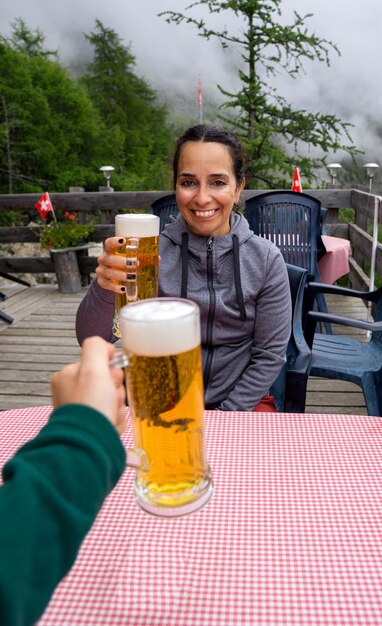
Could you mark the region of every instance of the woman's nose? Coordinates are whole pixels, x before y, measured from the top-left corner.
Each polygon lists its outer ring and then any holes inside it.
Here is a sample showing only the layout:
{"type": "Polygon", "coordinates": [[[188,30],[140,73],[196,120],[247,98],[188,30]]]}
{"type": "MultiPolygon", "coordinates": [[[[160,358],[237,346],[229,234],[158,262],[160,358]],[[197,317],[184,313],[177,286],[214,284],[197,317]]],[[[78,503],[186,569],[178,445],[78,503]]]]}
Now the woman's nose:
{"type": "Polygon", "coordinates": [[[208,203],[210,201],[211,197],[207,186],[204,185],[200,185],[197,192],[195,200],[199,205],[203,205],[208,203]]]}

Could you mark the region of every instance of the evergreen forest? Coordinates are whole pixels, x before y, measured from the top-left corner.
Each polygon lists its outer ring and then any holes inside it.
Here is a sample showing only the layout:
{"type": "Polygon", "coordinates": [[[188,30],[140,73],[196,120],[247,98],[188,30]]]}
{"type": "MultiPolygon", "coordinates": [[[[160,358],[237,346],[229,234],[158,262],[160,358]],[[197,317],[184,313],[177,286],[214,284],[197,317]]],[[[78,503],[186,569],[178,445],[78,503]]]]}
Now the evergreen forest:
{"type": "Polygon", "coordinates": [[[72,186],[82,187],[87,191],[95,191],[104,183],[99,167],[106,165],[114,166],[112,185],[115,190],[166,189],[170,183],[169,160],[176,131],[168,121],[168,112],[164,106],[158,103],[156,95],[148,83],[135,73],[135,59],[130,47],[122,42],[118,34],[97,21],[93,32],[86,36],[93,49],[93,58],[83,75],[77,78],[61,63],[56,52],[45,49],[43,33],[32,30],[19,18],[12,25],[12,35],[8,38],[0,35],[0,194],[29,193],[42,191],[65,192],[72,186]]]}
{"type": "MultiPolygon", "coordinates": [[[[0,35],[0,193],[65,192],[72,186],[95,192],[103,183],[100,166],[113,165],[112,186],[116,191],[164,190],[172,187],[171,157],[175,137],[198,120],[179,116],[162,103],[146,79],[138,75],[132,45],[124,42],[117,32],[96,19],[93,31],[83,35],[92,52],[90,61],[78,77],[61,62],[57,51],[46,49],[44,33],[32,29],[21,19],[15,19],[9,37],[0,35]]],[[[197,0],[182,13],[168,11],[157,15],[177,28],[190,27],[206,40],[217,39],[225,50],[232,46],[241,53],[242,64],[238,67],[239,91],[232,93],[217,85],[224,102],[210,116],[215,124],[233,129],[242,141],[246,154],[245,171],[247,185],[254,188],[286,188],[290,186],[294,167],[298,166],[308,185],[320,185],[328,153],[346,152],[353,165],[359,152],[352,143],[350,124],[332,115],[293,108],[274,88],[274,78],[281,68],[294,80],[303,70],[304,61],[330,64],[330,53],[339,54],[335,44],[309,32],[305,23],[312,15],[301,16],[295,13],[291,25],[281,23],[281,0],[226,0],[197,0]],[[226,11],[228,20],[239,19],[243,29],[240,37],[226,30],[214,30],[194,12],[205,5],[212,14],[226,11]]]]}

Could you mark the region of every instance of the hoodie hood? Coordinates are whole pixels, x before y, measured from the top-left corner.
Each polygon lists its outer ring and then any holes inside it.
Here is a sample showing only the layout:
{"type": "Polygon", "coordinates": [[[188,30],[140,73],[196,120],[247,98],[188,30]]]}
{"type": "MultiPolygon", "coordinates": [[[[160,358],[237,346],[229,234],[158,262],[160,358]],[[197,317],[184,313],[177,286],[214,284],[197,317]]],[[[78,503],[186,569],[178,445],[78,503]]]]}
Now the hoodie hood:
{"type": "MultiPolygon", "coordinates": [[[[161,234],[161,237],[167,238],[178,245],[182,245],[182,234],[188,233],[188,247],[191,253],[197,257],[205,258],[207,244],[211,237],[204,237],[199,235],[195,235],[188,230],[187,224],[182,215],[179,215],[174,221],[168,224],[161,234]]],[[[253,234],[249,227],[247,220],[240,214],[232,211],[230,219],[230,232],[226,235],[212,238],[214,242],[214,249],[219,251],[219,254],[232,251],[232,239],[233,235],[237,236],[239,245],[246,242],[253,234]]]]}
{"type": "Polygon", "coordinates": [[[249,228],[247,220],[244,219],[242,215],[232,212],[230,219],[231,230],[227,235],[218,237],[204,237],[190,233],[187,224],[182,215],[181,215],[163,231],[162,236],[167,237],[174,243],[181,246],[181,260],[182,264],[181,283],[181,298],[188,298],[188,275],[189,255],[193,257],[195,261],[200,261],[206,257],[206,251],[212,248],[212,242],[214,251],[220,259],[225,259],[226,256],[232,254],[233,264],[233,276],[236,294],[237,303],[240,313],[241,320],[245,321],[247,317],[244,300],[241,282],[240,267],[240,245],[249,239],[253,234],[249,228]]]}

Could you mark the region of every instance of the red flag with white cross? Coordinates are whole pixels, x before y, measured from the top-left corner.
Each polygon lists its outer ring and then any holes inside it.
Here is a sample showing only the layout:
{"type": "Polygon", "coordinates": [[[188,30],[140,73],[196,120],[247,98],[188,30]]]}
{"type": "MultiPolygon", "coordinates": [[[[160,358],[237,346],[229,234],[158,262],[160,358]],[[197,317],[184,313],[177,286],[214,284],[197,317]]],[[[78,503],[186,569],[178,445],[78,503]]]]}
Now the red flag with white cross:
{"type": "Polygon", "coordinates": [[[54,216],[54,212],[50,197],[48,192],[45,192],[41,198],[39,199],[35,205],[35,207],[40,214],[43,220],[46,221],[47,214],[52,211],[54,216]]]}
{"type": "Polygon", "coordinates": [[[302,188],[299,170],[300,169],[296,167],[294,171],[292,187],[291,190],[295,192],[302,192],[302,188]]]}

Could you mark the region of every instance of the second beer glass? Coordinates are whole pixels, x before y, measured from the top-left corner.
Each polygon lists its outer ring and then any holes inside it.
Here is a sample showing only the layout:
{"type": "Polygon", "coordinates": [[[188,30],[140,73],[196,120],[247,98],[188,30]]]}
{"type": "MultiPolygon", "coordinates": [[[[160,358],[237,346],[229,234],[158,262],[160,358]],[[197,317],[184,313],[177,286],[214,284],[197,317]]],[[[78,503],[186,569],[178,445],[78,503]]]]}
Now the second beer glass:
{"type": "Polygon", "coordinates": [[[188,300],[172,298],[159,298],[133,303],[123,308],[120,315],[122,346],[128,362],[126,370],[128,395],[135,448],[143,451],[147,458],[148,469],[137,471],[135,490],[137,501],[144,510],[161,516],[177,516],[195,511],[208,501],[212,493],[212,480],[204,449],[204,401],[200,338],[200,317],[198,305],[188,300]]]}
{"type": "Polygon", "coordinates": [[[115,336],[120,337],[119,318],[119,313],[122,307],[132,301],[154,298],[158,295],[158,255],[159,217],[149,214],[118,214],[115,219],[115,236],[126,238],[126,244],[117,249],[116,254],[126,258],[126,283],[122,283],[126,286],[126,293],[116,294],[116,307],[113,325],[113,332],[115,336]]]}

